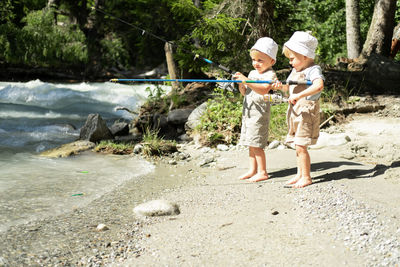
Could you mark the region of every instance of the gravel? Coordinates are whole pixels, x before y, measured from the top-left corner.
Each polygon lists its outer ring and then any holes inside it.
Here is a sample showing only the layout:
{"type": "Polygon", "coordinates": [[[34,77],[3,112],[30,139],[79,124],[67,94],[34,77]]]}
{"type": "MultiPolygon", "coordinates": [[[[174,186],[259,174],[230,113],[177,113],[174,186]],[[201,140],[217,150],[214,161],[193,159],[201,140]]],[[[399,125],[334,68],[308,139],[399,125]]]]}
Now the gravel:
{"type": "Polygon", "coordinates": [[[355,199],[347,192],[341,188],[337,183],[331,182],[329,185],[316,185],[308,188],[300,193],[293,201],[298,204],[303,213],[304,220],[315,219],[321,221],[318,231],[329,231],[330,227],[324,227],[329,222],[335,224],[337,229],[333,236],[334,239],[342,242],[349,250],[354,251],[365,259],[365,266],[397,266],[400,262],[400,227],[397,231],[395,235],[389,231],[387,225],[397,218],[384,217],[380,216],[380,211],[370,207],[363,202],[355,199]]]}

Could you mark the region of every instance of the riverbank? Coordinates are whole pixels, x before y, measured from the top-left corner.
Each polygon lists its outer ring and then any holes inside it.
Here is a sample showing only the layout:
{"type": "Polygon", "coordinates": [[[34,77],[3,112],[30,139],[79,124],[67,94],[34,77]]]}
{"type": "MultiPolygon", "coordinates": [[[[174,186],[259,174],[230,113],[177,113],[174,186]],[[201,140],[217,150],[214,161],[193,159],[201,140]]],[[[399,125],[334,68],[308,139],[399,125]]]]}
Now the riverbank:
{"type": "Polygon", "coordinates": [[[400,131],[396,126],[399,122],[400,102],[396,98],[386,103],[386,109],[370,114],[356,114],[349,116],[344,124],[334,126],[323,132],[332,141],[340,137],[348,141],[332,146],[321,146],[310,151],[314,184],[303,189],[287,189],[282,186],[296,173],[294,151],[288,149],[267,151],[267,161],[270,180],[258,183],[249,183],[237,180],[237,176],[247,169],[247,151],[235,150],[218,153],[215,166],[209,169],[188,186],[165,193],[162,197],[180,204],[181,214],[173,217],[157,218],[143,228],[147,237],[138,241],[142,250],[141,255],[116,266],[281,266],[381,266],[397,266],[400,262],[400,209],[398,205],[400,201],[400,143],[398,138],[400,131]]]}
{"type": "Polygon", "coordinates": [[[324,145],[310,151],[314,184],[301,190],[284,188],[283,184],[295,174],[295,152],[289,148],[266,150],[270,180],[258,183],[250,183],[236,179],[247,167],[247,150],[239,147],[232,147],[226,151],[198,147],[192,143],[182,146],[180,151],[191,156],[187,159],[174,161],[167,158],[155,162],[155,171],[136,181],[128,181],[113,191],[93,201],[88,205],[60,215],[14,227],[0,234],[0,266],[64,265],[99,266],[109,265],[120,266],[201,266],[208,265],[221,266],[228,265],[247,266],[251,265],[312,266],[356,266],[385,265],[394,266],[400,262],[400,222],[399,193],[400,185],[400,165],[399,120],[400,104],[397,97],[383,110],[369,114],[356,114],[348,117],[346,123],[332,126],[324,131],[330,140],[348,135],[350,141],[342,142],[335,146],[324,145]],[[180,206],[181,214],[176,216],[145,218],[137,218],[132,211],[135,206],[146,201],[161,198],[175,202],[180,206]],[[95,228],[100,224],[105,224],[109,230],[99,231],[95,228]]]}

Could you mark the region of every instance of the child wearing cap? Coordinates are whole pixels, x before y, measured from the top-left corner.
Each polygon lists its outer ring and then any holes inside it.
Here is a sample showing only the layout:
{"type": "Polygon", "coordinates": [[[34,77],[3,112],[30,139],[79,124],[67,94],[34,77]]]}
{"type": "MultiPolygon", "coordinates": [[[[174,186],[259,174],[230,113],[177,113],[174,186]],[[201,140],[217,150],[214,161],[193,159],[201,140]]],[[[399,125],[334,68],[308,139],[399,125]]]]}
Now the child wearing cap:
{"type": "Polygon", "coordinates": [[[310,172],[310,157],[307,148],[308,146],[316,143],[319,136],[319,122],[320,118],[319,111],[319,98],[324,86],[324,77],[322,73],[321,67],[314,63],[315,53],[318,42],[316,38],[307,32],[297,31],[292,36],[284,45],[283,50],[284,55],[289,59],[289,62],[293,68],[287,80],[288,81],[299,81],[310,80],[313,85],[283,85],[278,80],[273,86],[274,89],[279,89],[283,91],[289,91],[289,105],[287,114],[288,132],[286,143],[291,143],[295,145],[297,160],[297,172],[296,176],[289,180],[285,185],[296,188],[302,188],[312,183],[310,172]]]}
{"type": "Polygon", "coordinates": [[[278,46],[274,40],[267,37],[259,38],[250,51],[250,55],[254,69],[250,72],[248,78],[238,71],[232,78],[244,81],[239,86],[239,90],[244,97],[243,106],[241,135],[239,144],[249,147],[249,170],[238,178],[240,179],[255,182],[263,181],[268,179],[268,174],[266,168],[266,158],[264,150],[268,143],[268,131],[270,116],[270,103],[263,100],[263,95],[268,93],[272,88],[272,84],[250,83],[245,83],[246,80],[276,80],[276,75],[272,67],[276,61],[276,55],[278,50],[278,46]]]}

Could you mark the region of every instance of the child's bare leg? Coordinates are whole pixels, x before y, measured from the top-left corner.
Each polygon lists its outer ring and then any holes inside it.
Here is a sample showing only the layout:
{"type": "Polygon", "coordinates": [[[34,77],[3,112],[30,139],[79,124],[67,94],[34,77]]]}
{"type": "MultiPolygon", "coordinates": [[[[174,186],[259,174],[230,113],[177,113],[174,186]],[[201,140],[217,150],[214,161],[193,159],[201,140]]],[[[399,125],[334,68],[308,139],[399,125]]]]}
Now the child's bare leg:
{"type": "Polygon", "coordinates": [[[266,180],[269,178],[268,175],[266,168],[266,158],[265,154],[264,149],[256,147],[252,147],[253,153],[254,153],[257,165],[257,173],[248,180],[252,182],[257,182],[261,181],[266,180]]]}
{"type": "Polygon", "coordinates": [[[240,180],[243,180],[251,178],[251,177],[257,173],[257,164],[256,159],[254,153],[251,148],[250,146],[249,149],[249,170],[245,173],[240,176],[239,177],[240,180]]]}
{"type": "Polygon", "coordinates": [[[297,183],[300,179],[302,175],[302,169],[301,167],[299,154],[297,150],[297,144],[296,147],[296,156],[297,168],[297,172],[295,176],[288,181],[287,180],[286,185],[292,185],[297,183]]]}
{"type": "Polygon", "coordinates": [[[302,188],[311,184],[312,184],[312,181],[310,173],[310,157],[306,146],[301,146],[297,145],[296,148],[296,152],[298,153],[299,157],[299,161],[301,172],[301,178],[295,183],[293,187],[298,188],[302,188]]]}

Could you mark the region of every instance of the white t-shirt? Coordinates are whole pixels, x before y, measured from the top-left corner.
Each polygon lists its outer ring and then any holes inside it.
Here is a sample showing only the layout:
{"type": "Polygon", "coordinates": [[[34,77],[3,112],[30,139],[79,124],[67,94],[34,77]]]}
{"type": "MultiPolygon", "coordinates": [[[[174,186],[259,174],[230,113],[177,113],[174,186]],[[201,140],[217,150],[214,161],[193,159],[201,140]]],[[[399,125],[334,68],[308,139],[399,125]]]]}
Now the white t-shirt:
{"type": "MultiPolygon", "coordinates": [[[[322,70],[320,66],[318,65],[314,65],[312,66],[307,68],[300,72],[301,73],[302,73],[305,80],[309,80],[312,82],[316,79],[320,78],[321,79],[324,81],[325,81],[325,79],[322,73],[322,70]]],[[[310,100],[317,100],[320,98],[321,92],[318,93],[310,96],[309,96],[305,99],[310,100]]],[[[289,81],[291,75],[297,72],[295,69],[292,69],[292,71],[287,81],[289,81]]]]}

